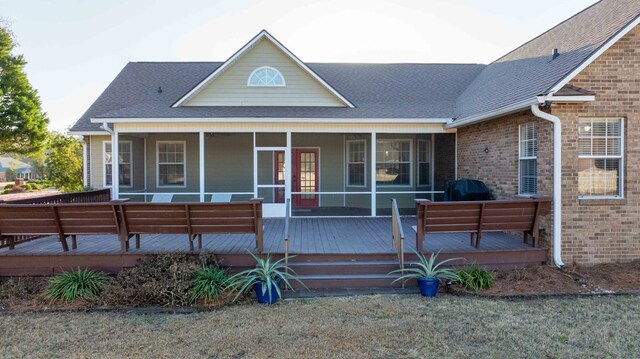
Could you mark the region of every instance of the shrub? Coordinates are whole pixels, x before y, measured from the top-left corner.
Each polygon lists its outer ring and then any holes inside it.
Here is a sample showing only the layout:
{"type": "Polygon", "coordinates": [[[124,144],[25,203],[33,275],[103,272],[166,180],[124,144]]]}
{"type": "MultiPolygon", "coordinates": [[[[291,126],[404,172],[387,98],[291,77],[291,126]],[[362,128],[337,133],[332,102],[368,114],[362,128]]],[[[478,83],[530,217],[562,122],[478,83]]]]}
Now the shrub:
{"type": "Polygon", "coordinates": [[[79,298],[87,299],[98,295],[101,291],[103,283],[107,281],[107,276],[102,273],[86,269],[77,269],[76,271],[66,272],[51,279],[50,283],[45,292],[46,298],[53,300],[60,299],[69,302],[79,298]]]}
{"type": "Polygon", "coordinates": [[[202,254],[198,257],[181,254],[160,254],[151,256],[145,256],[136,266],[122,270],[115,279],[106,284],[102,293],[98,299],[102,305],[115,306],[147,306],[151,305],[172,306],[185,306],[190,304],[194,282],[194,272],[198,271],[202,266],[217,266],[215,256],[202,254]]]}
{"type": "Polygon", "coordinates": [[[18,193],[22,193],[26,191],[23,187],[18,186],[14,186],[13,188],[8,191],[8,193],[13,194],[18,193]]]}
{"type": "Polygon", "coordinates": [[[215,300],[219,299],[224,290],[228,280],[228,277],[225,271],[216,266],[203,266],[196,271],[194,277],[195,277],[190,302],[194,303],[201,299],[204,299],[205,304],[210,300],[215,300]]]}
{"type": "Polygon", "coordinates": [[[21,186],[26,191],[30,191],[34,189],[32,185],[30,183],[26,183],[21,186]]]}
{"type": "Polygon", "coordinates": [[[462,268],[456,272],[459,278],[457,282],[461,284],[465,288],[472,290],[476,292],[490,288],[493,283],[494,279],[494,273],[478,266],[474,265],[462,268]]]}
{"type": "Polygon", "coordinates": [[[4,190],[8,190],[13,188],[14,186],[14,184],[8,184],[4,186],[4,190]]]}

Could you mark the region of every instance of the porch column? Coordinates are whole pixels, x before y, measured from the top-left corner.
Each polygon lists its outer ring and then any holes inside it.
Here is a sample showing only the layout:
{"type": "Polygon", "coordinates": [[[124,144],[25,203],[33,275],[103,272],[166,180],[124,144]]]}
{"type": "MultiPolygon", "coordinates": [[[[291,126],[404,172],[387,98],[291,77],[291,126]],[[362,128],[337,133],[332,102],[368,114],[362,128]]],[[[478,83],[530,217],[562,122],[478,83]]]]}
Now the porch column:
{"type": "Polygon", "coordinates": [[[88,167],[88,161],[87,146],[86,139],[84,136],[80,136],[81,142],[82,140],[83,160],[83,186],[86,188],[88,185],[88,170],[87,165],[88,167]]]}
{"type": "Polygon", "coordinates": [[[286,138],[285,161],[285,202],[287,199],[291,199],[292,193],[291,195],[292,189],[292,175],[293,171],[292,158],[292,150],[291,152],[292,144],[292,134],[289,130],[286,134],[286,138]]]}
{"type": "Polygon", "coordinates": [[[205,146],[204,142],[205,138],[203,131],[199,131],[199,182],[200,202],[204,202],[205,200],[205,146]]]}
{"type": "Polygon", "coordinates": [[[114,126],[112,137],[112,155],[111,159],[112,163],[112,199],[119,199],[119,134],[114,126]]]}
{"type": "Polygon", "coordinates": [[[376,194],[376,147],[377,135],[374,131],[371,134],[371,144],[370,175],[371,197],[371,216],[376,216],[377,212],[376,210],[377,204],[376,199],[377,201],[376,194]]]}

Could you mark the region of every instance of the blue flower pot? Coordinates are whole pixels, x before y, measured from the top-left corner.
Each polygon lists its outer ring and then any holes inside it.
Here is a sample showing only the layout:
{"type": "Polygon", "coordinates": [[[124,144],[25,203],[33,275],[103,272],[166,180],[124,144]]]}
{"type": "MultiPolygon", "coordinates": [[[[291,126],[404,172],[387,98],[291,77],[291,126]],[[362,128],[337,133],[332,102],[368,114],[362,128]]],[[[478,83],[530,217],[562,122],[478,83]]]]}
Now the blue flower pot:
{"type": "Polygon", "coordinates": [[[437,294],[439,286],[439,279],[435,278],[416,278],[417,280],[421,295],[427,297],[433,297],[437,294]]]}
{"type": "Polygon", "coordinates": [[[271,296],[269,296],[269,292],[270,291],[266,290],[263,295],[263,285],[267,284],[263,282],[259,282],[254,284],[254,290],[256,294],[257,299],[259,304],[275,304],[280,297],[276,288],[276,287],[280,287],[281,282],[281,278],[275,279],[275,283],[272,283],[271,296]]]}

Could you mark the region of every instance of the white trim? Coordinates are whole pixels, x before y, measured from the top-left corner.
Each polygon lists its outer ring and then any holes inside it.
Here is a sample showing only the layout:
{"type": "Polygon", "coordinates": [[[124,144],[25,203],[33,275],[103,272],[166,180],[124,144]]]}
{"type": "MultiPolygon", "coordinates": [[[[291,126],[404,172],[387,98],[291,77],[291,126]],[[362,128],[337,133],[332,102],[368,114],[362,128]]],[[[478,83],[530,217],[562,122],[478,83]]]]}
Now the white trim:
{"type": "MultiPolygon", "coordinates": [[[[625,119],[622,117],[591,117],[578,117],[578,126],[581,120],[589,120],[593,122],[595,120],[620,120],[620,155],[580,155],[578,150],[578,159],[582,158],[591,159],[618,159],[620,163],[618,184],[619,188],[619,195],[579,195],[578,199],[582,200],[601,199],[625,199],[624,188],[625,156],[624,137],[625,139],[625,119]]],[[[605,138],[610,136],[604,136],[605,138]]],[[[579,140],[579,133],[578,138],[579,140]]]]}
{"type": "Polygon", "coordinates": [[[596,100],[595,95],[588,95],[566,96],[549,95],[547,96],[542,96],[538,99],[544,101],[549,101],[559,103],[571,103],[592,102],[596,100]]]}
{"type": "Polygon", "coordinates": [[[550,94],[554,94],[558,91],[581,72],[601,55],[640,23],[640,16],[636,16],[634,20],[628,24],[615,35],[612,37],[581,64],[551,88],[549,92],[550,94]]]}
{"type": "Polygon", "coordinates": [[[376,169],[377,133],[373,131],[370,135],[371,146],[371,150],[370,171],[370,186],[371,204],[371,216],[375,217],[377,214],[377,197],[376,193],[377,189],[376,178],[376,169]]]}
{"type": "MultiPolygon", "coordinates": [[[[199,179],[200,199],[200,203],[205,201],[205,143],[205,136],[203,131],[199,131],[199,179]]],[[[185,177],[186,179],[186,172],[185,177]]],[[[185,168],[186,171],[186,165],[185,168]]]]}
{"type": "MultiPolygon", "coordinates": [[[[107,185],[106,177],[106,147],[107,143],[110,143],[112,147],[112,163],[112,167],[114,162],[113,151],[113,145],[112,141],[102,141],[102,160],[103,184],[103,188],[111,188],[113,184],[111,185],[107,185]]],[[[119,140],[118,143],[120,144],[125,143],[129,143],[130,164],[129,162],[130,167],[129,174],[131,181],[131,185],[122,185],[118,182],[118,186],[122,188],[132,188],[134,179],[133,176],[133,142],[130,140],[119,140]]],[[[120,152],[118,148],[118,157],[120,152]]],[[[111,171],[113,172],[113,166],[111,171]]],[[[119,175],[119,169],[118,171],[118,177],[119,175]]]]}
{"type": "Polygon", "coordinates": [[[265,88],[274,87],[286,87],[286,81],[283,75],[280,71],[273,67],[269,66],[261,66],[253,70],[247,79],[247,87],[267,87],[265,88]],[[279,74],[282,79],[283,83],[282,85],[253,85],[250,83],[252,78],[256,72],[261,70],[264,69],[269,69],[274,71],[278,74],[279,74]]]}
{"type": "MultiPolygon", "coordinates": [[[[400,187],[404,188],[413,187],[414,182],[413,179],[414,171],[413,167],[415,163],[413,162],[414,148],[413,139],[409,138],[385,138],[376,141],[381,142],[391,142],[396,141],[405,142],[409,142],[410,146],[409,161],[409,167],[410,171],[409,176],[410,181],[409,184],[380,184],[376,186],[380,187],[400,187]]],[[[372,161],[376,167],[377,165],[377,158],[376,153],[372,153],[372,161]]],[[[397,163],[407,163],[403,161],[397,163]]],[[[373,175],[377,174],[377,169],[376,171],[373,175]]],[[[386,163],[385,161],[381,163],[386,163]]],[[[377,149],[377,143],[376,146],[377,149]]]]}
{"type": "Polygon", "coordinates": [[[88,168],[87,170],[88,162],[87,143],[85,140],[84,136],[81,136],[82,145],[83,159],[83,186],[86,188],[88,185],[88,176],[87,178],[88,168]]]}
{"type": "MultiPolygon", "coordinates": [[[[288,199],[291,199],[292,187],[293,166],[292,159],[292,135],[291,131],[286,131],[286,147],[284,151],[285,157],[285,195],[284,210],[286,213],[286,203],[288,199]]],[[[290,209],[289,215],[291,215],[292,208],[292,204],[289,209],[290,209]]],[[[276,166],[272,166],[273,169],[276,166]]],[[[275,198],[275,192],[274,195],[275,198]]]]}
{"type": "Polygon", "coordinates": [[[445,128],[450,129],[457,128],[488,120],[509,114],[521,111],[528,109],[531,105],[535,105],[541,103],[538,98],[534,98],[525,100],[496,109],[479,114],[456,120],[446,125],[445,128]]]}
{"type": "MultiPolygon", "coordinates": [[[[114,129],[112,133],[112,148],[111,152],[112,160],[112,199],[119,199],[119,187],[120,189],[119,177],[119,133],[114,129]],[[118,165],[113,165],[114,161],[113,158],[118,159],[117,162],[118,165]]],[[[104,150],[103,152],[103,163],[104,161],[104,150]]],[[[106,182],[102,184],[106,186],[106,182]]],[[[103,165],[103,171],[104,169],[104,163],[103,165]]]]}
{"type": "Polygon", "coordinates": [[[285,47],[265,30],[263,30],[252,39],[207,77],[172,105],[171,107],[179,107],[199,93],[202,89],[218,77],[240,58],[243,56],[260,41],[265,38],[269,40],[278,48],[282,51],[292,60],[306,72],[346,105],[351,108],[356,107],[320,77],[285,47]]]}
{"type": "MultiPolygon", "coordinates": [[[[156,188],[187,188],[187,145],[186,141],[182,140],[157,140],[156,143],[156,188]],[[184,175],[184,185],[160,185],[159,182],[159,146],[161,143],[172,144],[176,144],[178,143],[183,144],[183,163],[184,175]]],[[[176,162],[175,164],[180,164],[176,162]]]]}
{"type": "Polygon", "coordinates": [[[148,181],[147,172],[147,139],[145,136],[143,139],[143,155],[144,157],[143,162],[144,170],[143,168],[144,178],[144,188],[146,192],[148,185],[147,179],[148,181]]]}
{"type": "Polygon", "coordinates": [[[91,118],[91,123],[173,123],[177,121],[188,123],[227,123],[231,122],[242,123],[348,123],[404,124],[410,124],[414,123],[421,124],[450,124],[453,120],[450,118],[319,118],[315,117],[307,118],[302,117],[298,118],[294,117],[151,117],[147,118],[141,117],[121,118],[108,118],[91,118]]]}
{"type": "Polygon", "coordinates": [[[367,140],[364,138],[360,139],[351,139],[345,141],[346,145],[345,150],[345,187],[352,188],[367,188],[367,179],[368,179],[366,167],[368,157],[367,154],[367,140]],[[363,161],[364,180],[362,185],[353,185],[349,184],[349,164],[351,164],[349,157],[351,151],[349,145],[353,142],[364,142],[364,163],[363,161]]]}
{"type": "Polygon", "coordinates": [[[518,126],[518,191],[517,196],[532,196],[537,194],[537,182],[538,178],[537,171],[537,130],[534,122],[526,122],[518,126]],[[522,186],[523,185],[521,181],[522,177],[522,166],[520,162],[524,160],[536,160],[536,192],[522,192],[522,186]],[[522,127],[528,125],[533,126],[534,130],[534,138],[536,149],[536,156],[522,156],[522,127]]]}

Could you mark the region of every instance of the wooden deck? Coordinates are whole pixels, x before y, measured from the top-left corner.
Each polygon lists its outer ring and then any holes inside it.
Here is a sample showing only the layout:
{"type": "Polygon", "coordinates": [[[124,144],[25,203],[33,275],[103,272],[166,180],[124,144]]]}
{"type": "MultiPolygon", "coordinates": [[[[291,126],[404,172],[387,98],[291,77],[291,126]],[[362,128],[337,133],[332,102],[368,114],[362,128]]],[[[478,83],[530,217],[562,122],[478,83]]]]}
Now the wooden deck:
{"type": "MultiPolygon", "coordinates": [[[[89,266],[114,271],[120,268],[133,265],[141,257],[148,254],[177,252],[190,253],[187,236],[162,234],[164,235],[143,235],[140,249],[131,248],[128,253],[121,253],[120,244],[115,236],[96,235],[78,236],[78,248],[65,253],[56,237],[45,237],[17,245],[14,250],[0,249],[0,276],[35,274],[48,274],[67,268],[89,266]]],[[[343,258],[347,260],[387,260],[395,258],[396,251],[392,248],[391,233],[391,219],[387,217],[371,218],[293,218],[291,224],[290,254],[298,254],[297,260],[312,261],[321,258],[343,258]]],[[[429,252],[442,251],[444,257],[465,257],[472,263],[495,265],[524,265],[539,264],[546,261],[547,248],[535,248],[522,242],[522,237],[503,233],[486,233],[478,250],[469,244],[469,234],[428,234],[423,247],[429,252]]],[[[248,251],[255,252],[255,236],[248,234],[227,235],[209,234],[203,236],[203,251],[214,253],[225,259],[228,265],[249,264],[248,251]]],[[[279,255],[284,254],[284,219],[264,219],[264,252],[279,255]]],[[[402,217],[405,239],[405,253],[412,253],[415,248],[415,217],[402,217]]]]}

